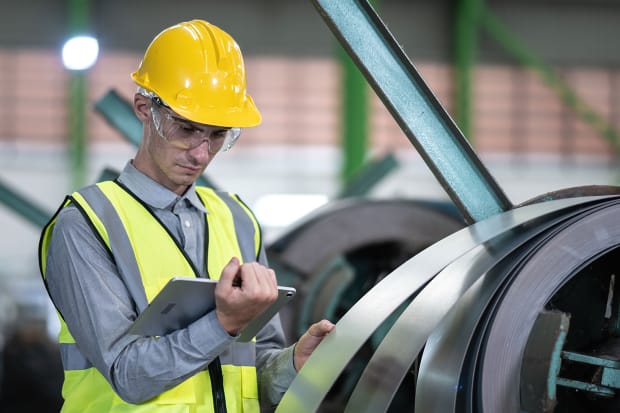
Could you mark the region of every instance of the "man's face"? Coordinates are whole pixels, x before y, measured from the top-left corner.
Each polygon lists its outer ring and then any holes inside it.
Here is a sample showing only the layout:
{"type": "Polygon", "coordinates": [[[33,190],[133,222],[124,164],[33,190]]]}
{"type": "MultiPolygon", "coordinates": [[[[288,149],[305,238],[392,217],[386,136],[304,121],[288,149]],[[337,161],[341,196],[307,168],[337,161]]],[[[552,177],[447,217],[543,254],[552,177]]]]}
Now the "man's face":
{"type": "MultiPolygon", "coordinates": [[[[150,98],[137,94],[134,100],[134,110],[143,122],[144,127],[143,138],[133,163],[135,167],[148,176],[179,195],[183,194],[192,183],[196,181],[202,174],[215,155],[209,152],[209,146],[208,141],[198,142],[197,146],[188,148],[181,147],[161,136],[160,132],[166,132],[165,128],[157,127],[150,107],[155,104],[150,98]]],[[[206,125],[195,125],[202,128],[213,128],[206,125]]]]}

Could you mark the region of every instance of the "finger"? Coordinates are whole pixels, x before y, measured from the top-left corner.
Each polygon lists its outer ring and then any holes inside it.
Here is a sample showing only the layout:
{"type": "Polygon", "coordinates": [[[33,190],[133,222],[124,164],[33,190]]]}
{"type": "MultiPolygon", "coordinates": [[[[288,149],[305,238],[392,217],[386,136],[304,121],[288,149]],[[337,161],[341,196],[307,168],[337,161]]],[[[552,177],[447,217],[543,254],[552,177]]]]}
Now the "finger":
{"type": "Polygon", "coordinates": [[[252,262],[246,264],[251,275],[256,283],[257,289],[265,291],[269,291],[274,287],[274,283],[275,273],[270,269],[257,262],[252,262]]]}
{"type": "Polygon", "coordinates": [[[258,282],[262,291],[271,298],[276,299],[278,294],[277,289],[277,282],[275,272],[273,269],[266,267],[261,264],[257,264],[256,266],[258,282]]]}
{"type": "Polygon", "coordinates": [[[238,258],[232,257],[231,259],[223,269],[218,283],[226,287],[230,286],[232,287],[236,279],[239,275],[239,271],[241,266],[238,258]]]}
{"type": "Polygon", "coordinates": [[[255,270],[251,264],[252,263],[243,263],[240,268],[239,272],[239,276],[241,279],[241,287],[244,292],[251,292],[257,290],[257,280],[258,278],[256,274],[255,270]]]}
{"type": "Polygon", "coordinates": [[[308,330],[308,334],[314,337],[323,337],[330,333],[336,325],[325,319],[311,325],[308,330]]]}
{"type": "Polygon", "coordinates": [[[268,274],[268,278],[270,283],[273,288],[277,289],[277,287],[278,287],[276,274],[274,270],[270,268],[267,268],[268,274]]]}

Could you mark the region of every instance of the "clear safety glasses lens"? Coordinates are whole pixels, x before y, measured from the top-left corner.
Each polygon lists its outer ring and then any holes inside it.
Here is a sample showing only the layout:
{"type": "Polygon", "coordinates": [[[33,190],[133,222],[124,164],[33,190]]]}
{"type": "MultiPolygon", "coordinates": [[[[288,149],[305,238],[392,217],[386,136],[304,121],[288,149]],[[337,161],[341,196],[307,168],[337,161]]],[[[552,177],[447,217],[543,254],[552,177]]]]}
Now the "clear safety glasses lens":
{"type": "Polygon", "coordinates": [[[189,121],[176,116],[163,106],[163,102],[158,99],[152,99],[151,112],[155,128],[159,136],[175,147],[186,150],[193,149],[207,142],[209,153],[213,154],[229,150],[235,143],[238,139],[241,133],[241,128],[223,128],[204,126],[199,126],[189,121]]]}

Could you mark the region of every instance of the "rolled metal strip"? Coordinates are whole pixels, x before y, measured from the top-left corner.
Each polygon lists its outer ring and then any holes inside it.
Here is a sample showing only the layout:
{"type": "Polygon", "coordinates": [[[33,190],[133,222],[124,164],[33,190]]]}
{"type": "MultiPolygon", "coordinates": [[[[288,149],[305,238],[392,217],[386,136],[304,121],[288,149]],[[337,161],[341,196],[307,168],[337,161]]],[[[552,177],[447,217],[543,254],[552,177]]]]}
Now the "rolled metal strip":
{"type": "MultiPolygon", "coordinates": [[[[543,240],[549,237],[549,231],[555,232],[554,227],[560,222],[556,220],[550,229],[548,224],[546,229],[511,253],[479,278],[460,298],[436,327],[426,343],[419,367],[415,404],[417,411],[473,412],[474,372],[482,347],[481,331],[484,332],[492,317],[494,301],[502,294],[507,282],[520,265],[543,240]]],[[[562,217],[564,222],[584,211],[577,210],[562,217]]]]}
{"type": "MultiPolygon", "coordinates": [[[[449,265],[429,282],[408,306],[391,328],[370,360],[348,402],[345,413],[362,412],[379,412],[387,410],[402,381],[414,362],[418,358],[428,339],[442,319],[472,285],[524,243],[559,222],[577,213],[578,207],[548,214],[507,231],[485,243],[480,244],[449,265]]],[[[420,411],[449,411],[440,409],[436,410],[421,409],[420,411]]],[[[439,403],[443,401],[434,400],[439,403]]]]}
{"type": "Polygon", "coordinates": [[[335,329],[314,352],[294,380],[282,399],[276,412],[285,412],[294,411],[299,413],[316,411],[324,398],[340,374],[359,349],[373,333],[403,302],[419,292],[422,287],[440,271],[452,262],[478,245],[494,238],[509,230],[539,217],[578,205],[601,201],[602,197],[585,197],[583,198],[563,199],[525,207],[502,213],[463,229],[443,239],[416,255],[387,276],[356,303],[338,322],[335,329]]]}
{"type": "Polygon", "coordinates": [[[493,412],[518,413],[520,409],[519,391],[521,360],[531,330],[538,315],[558,290],[583,268],[594,260],[620,245],[620,204],[611,201],[606,207],[584,216],[562,230],[537,250],[518,273],[495,310],[493,322],[486,335],[485,351],[482,356],[479,387],[481,412],[493,412]]]}

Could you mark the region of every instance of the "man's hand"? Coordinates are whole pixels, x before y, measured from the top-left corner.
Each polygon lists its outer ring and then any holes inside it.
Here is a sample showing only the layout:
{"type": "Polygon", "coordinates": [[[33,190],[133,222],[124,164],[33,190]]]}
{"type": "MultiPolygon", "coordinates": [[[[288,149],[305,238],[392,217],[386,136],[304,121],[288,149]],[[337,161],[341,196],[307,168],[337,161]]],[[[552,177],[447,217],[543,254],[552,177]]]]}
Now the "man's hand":
{"type": "Polygon", "coordinates": [[[217,317],[224,329],[231,335],[237,335],[249,322],[267,309],[278,297],[277,283],[274,271],[256,262],[240,264],[238,258],[232,258],[223,270],[215,290],[216,310],[217,317]]]}
{"type": "Polygon", "coordinates": [[[303,366],[311,354],[322,341],[334,328],[334,324],[327,320],[320,320],[322,321],[312,324],[306,332],[302,336],[295,345],[293,357],[295,369],[299,371],[303,366]]]}

